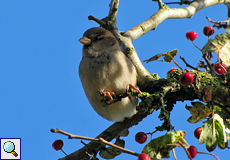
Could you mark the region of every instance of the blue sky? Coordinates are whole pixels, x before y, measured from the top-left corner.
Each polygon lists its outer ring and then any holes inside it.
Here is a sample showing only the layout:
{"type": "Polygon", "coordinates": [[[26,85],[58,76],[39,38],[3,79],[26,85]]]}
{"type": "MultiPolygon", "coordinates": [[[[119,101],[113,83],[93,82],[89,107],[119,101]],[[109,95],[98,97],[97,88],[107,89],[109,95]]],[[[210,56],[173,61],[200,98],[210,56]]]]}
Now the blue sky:
{"type": "MultiPolygon", "coordinates": [[[[61,151],[55,151],[52,147],[52,143],[57,139],[62,139],[64,142],[63,150],[69,154],[82,147],[80,140],[70,140],[65,136],[49,132],[51,128],[59,128],[63,130],[74,134],[91,137],[95,137],[112,123],[102,118],[93,110],[89,104],[82,88],[78,74],[78,68],[81,58],[82,45],[78,42],[85,30],[92,27],[99,26],[86,18],[90,15],[100,18],[104,18],[108,14],[109,8],[109,1],[86,0],[82,1],[72,0],[65,1],[61,0],[44,0],[36,1],[22,0],[18,1],[8,0],[0,0],[0,105],[1,109],[0,124],[0,138],[21,138],[21,152],[22,160],[58,159],[65,156],[61,151]]],[[[198,36],[195,42],[201,49],[208,39],[202,33],[203,27],[212,24],[204,18],[207,16],[216,21],[225,20],[227,17],[227,8],[223,5],[216,5],[198,12],[195,16],[190,19],[173,19],[167,20],[160,24],[155,31],[151,31],[133,42],[141,60],[147,59],[159,53],[166,52],[173,49],[178,49],[179,53],[175,60],[180,64],[182,68],[186,68],[184,63],[178,58],[181,54],[191,65],[196,66],[201,58],[201,54],[185,37],[186,32],[193,30],[197,32],[198,36]]],[[[119,30],[124,31],[140,23],[148,18],[157,11],[158,7],[156,3],[150,0],[141,2],[136,0],[130,1],[126,0],[120,2],[117,25],[119,30]]],[[[197,140],[193,135],[193,131],[203,123],[190,124],[186,121],[190,114],[184,107],[187,102],[178,102],[174,108],[171,116],[172,123],[177,130],[184,130],[187,132],[186,139],[189,144],[197,146],[199,151],[205,151],[205,145],[199,145],[197,140]]],[[[126,148],[140,153],[144,145],[137,144],[134,139],[135,134],[140,131],[151,132],[155,130],[155,127],[162,123],[157,119],[159,112],[154,112],[137,126],[131,127],[129,136],[125,138],[126,142],[126,148]]],[[[150,73],[158,73],[161,78],[165,78],[168,70],[172,67],[176,67],[175,64],[155,61],[144,65],[150,73]]],[[[230,155],[229,151],[217,149],[211,152],[216,155],[221,159],[227,159],[230,155]]],[[[186,155],[182,148],[177,148],[176,152],[178,159],[186,159],[186,155]]],[[[131,155],[123,154],[114,160],[138,159],[131,155]]],[[[197,155],[196,160],[213,160],[216,158],[206,155],[197,155]]],[[[217,30],[217,28],[215,33],[224,33],[223,29],[217,30]]],[[[156,133],[153,137],[159,136],[164,133],[156,133]]],[[[179,8],[179,5],[170,5],[171,8],[175,7],[179,8]]],[[[170,160],[173,160],[172,154],[170,160]]]]}

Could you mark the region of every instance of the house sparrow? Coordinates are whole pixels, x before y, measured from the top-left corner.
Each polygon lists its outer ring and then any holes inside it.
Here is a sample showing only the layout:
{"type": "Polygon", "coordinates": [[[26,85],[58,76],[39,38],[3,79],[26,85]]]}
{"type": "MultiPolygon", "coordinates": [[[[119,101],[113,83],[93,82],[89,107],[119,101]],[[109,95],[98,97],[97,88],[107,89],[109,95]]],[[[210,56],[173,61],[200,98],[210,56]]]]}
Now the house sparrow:
{"type": "Polygon", "coordinates": [[[121,50],[118,42],[114,36],[111,32],[103,28],[97,27],[87,30],[79,41],[83,44],[82,60],[81,60],[79,68],[79,75],[86,95],[90,103],[93,108],[99,115],[108,120],[116,122],[119,121],[123,121],[125,117],[129,117],[133,116],[137,112],[136,107],[138,103],[138,99],[134,96],[129,99],[129,97],[123,98],[119,101],[108,105],[103,99],[108,96],[112,100],[114,96],[115,96],[121,93],[125,93],[127,86],[135,89],[139,91],[136,87],[137,79],[137,75],[136,70],[134,66],[131,62],[124,54],[121,50]]]}

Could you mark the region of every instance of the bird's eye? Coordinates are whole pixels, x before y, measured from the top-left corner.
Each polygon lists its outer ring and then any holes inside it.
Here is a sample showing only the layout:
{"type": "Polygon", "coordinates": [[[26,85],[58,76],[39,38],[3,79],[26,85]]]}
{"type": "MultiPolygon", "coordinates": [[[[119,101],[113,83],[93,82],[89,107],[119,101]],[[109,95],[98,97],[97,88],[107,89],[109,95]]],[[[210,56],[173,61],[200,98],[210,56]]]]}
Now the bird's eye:
{"type": "Polygon", "coordinates": [[[96,40],[98,41],[104,39],[104,38],[100,36],[96,36],[95,39],[96,40]]]}

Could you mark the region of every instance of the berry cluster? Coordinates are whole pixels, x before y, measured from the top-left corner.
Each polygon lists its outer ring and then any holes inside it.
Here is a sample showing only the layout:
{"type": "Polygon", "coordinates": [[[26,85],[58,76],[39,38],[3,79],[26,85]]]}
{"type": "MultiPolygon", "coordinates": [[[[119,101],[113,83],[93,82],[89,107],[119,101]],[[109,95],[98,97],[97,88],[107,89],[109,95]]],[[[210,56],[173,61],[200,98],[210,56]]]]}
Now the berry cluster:
{"type": "MultiPolygon", "coordinates": [[[[218,75],[224,74],[226,72],[227,68],[225,64],[221,63],[218,63],[214,64],[213,68],[215,73],[218,75]]],[[[215,32],[215,29],[211,26],[205,26],[203,29],[203,33],[204,35],[210,37],[208,36],[212,36],[215,32]]],[[[186,38],[189,40],[193,42],[197,37],[197,33],[193,31],[188,32],[186,34],[186,38]]]]}
{"type": "MultiPolygon", "coordinates": [[[[194,79],[194,77],[192,73],[191,72],[187,72],[182,75],[182,76],[179,80],[180,84],[184,86],[187,86],[193,83],[194,79]]],[[[227,66],[225,64],[221,63],[217,63],[213,65],[213,68],[214,72],[218,75],[225,74],[227,70],[227,66]]],[[[215,30],[212,26],[205,26],[203,29],[203,33],[204,35],[209,37],[210,36],[214,34],[215,30]]],[[[191,31],[186,33],[186,38],[191,41],[192,41],[194,45],[195,45],[193,41],[197,38],[197,33],[193,31],[191,31]]],[[[170,69],[167,73],[168,76],[171,72],[172,72],[176,70],[176,68],[174,68],[170,69]]],[[[195,47],[199,48],[196,46],[195,46],[195,47]]]]}
{"type": "MultiPolygon", "coordinates": [[[[210,36],[214,34],[215,30],[212,26],[205,26],[203,29],[203,33],[204,35],[209,37],[210,36]]],[[[186,38],[191,41],[194,41],[197,37],[197,33],[193,31],[188,32],[186,34],[186,38]]]]}

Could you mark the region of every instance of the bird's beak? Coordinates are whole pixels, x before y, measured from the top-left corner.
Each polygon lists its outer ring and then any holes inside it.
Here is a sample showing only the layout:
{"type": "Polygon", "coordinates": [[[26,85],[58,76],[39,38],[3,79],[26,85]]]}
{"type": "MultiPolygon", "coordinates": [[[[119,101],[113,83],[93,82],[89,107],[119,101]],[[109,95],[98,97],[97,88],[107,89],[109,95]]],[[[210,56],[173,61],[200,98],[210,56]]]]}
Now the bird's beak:
{"type": "Polygon", "coordinates": [[[83,45],[87,45],[91,44],[91,39],[90,39],[86,37],[83,37],[79,39],[79,42],[83,44],[83,45]]]}

